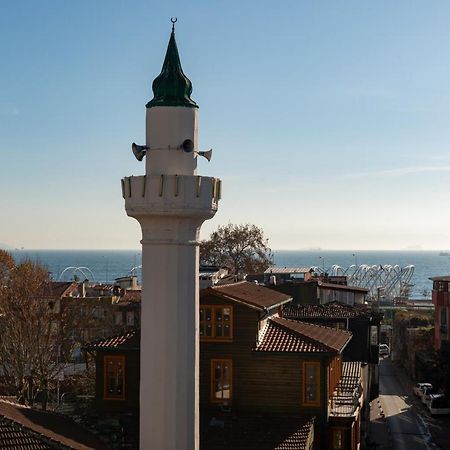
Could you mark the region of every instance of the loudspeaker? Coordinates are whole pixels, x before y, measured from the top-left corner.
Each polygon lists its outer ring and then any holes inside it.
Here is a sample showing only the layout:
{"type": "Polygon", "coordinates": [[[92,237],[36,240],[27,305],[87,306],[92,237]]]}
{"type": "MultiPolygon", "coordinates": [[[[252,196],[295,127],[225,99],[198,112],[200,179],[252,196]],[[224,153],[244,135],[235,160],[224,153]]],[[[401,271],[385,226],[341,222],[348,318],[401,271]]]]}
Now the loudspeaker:
{"type": "Polygon", "coordinates": [[[185,139],[181,145],[181,147],[185,152],[189,153],[193,151],[194,149],[194,144],[192,140],[188,139],[185,139]]]}
{"type": "Polygon", "coordinates": [[[212,149],[205,151],[194,152],[201,156],[205,157],[208,161],[210,161],[212,157],[212,149]]]}
{"type": "Polygon", "coordinates": [[[133,142],[132,145],[132,151],[134,155],[138,161],[142,161],[146,153],[146,151],[150,148],[147,146],[138,145],[133,142]]]}

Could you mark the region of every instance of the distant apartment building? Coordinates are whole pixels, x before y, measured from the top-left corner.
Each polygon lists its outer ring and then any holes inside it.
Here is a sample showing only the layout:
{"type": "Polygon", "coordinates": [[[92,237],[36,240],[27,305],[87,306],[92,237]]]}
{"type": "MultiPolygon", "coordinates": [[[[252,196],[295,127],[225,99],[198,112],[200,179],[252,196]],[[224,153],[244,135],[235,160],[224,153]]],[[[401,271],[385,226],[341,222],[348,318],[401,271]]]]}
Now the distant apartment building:
{"type": "Polygon", "coordinates": [[[445,344],[448,344],[450,340],[449,323],[450,295],[450,275],[445,276],[440,276],[430,277],[430,279],[433,283],[432,296],[432,301],[435,308],[434,317],[435,326],[434,337],[434,346],[437,351],[445,344]]]}
{"type": "Polygon", "coordinates": [[[293,299],[293,304],[324,304],[334,302],[338,302],[353,306],[365,304],[369,290],[361,287],[347,285],[347,276],[332,276],[315,272],[313,268],[284,268],[270,267],[264,273],[264,284],[273,289],[291,296],[293,299]]]}
{"type": "Polygon", "coordinates": [[[80,349],[84,343],[116,333],[125,332],[140,325],[140,309],[141,291],[136,288],[136,284],[132,277],[128,277],[127,284],[133,289],[129,290],[119,286],[96,284],[90,285],[86,282],[79,283],[75,282],[49,282],[44,288],[42,298],[48,303],[51,323],[49,329],[53,340],[59,343],[60,356],[72,362],[81,362],[83,358],[80,349]]]}
{"type": "Polygon", "coordinates": [[[229,273],[228,269],[215,266],[205,265],[201,265],[199,269],[199,285],[200,289],[208,288],[215,285],[228,278],[228,273],[229,273]]]}

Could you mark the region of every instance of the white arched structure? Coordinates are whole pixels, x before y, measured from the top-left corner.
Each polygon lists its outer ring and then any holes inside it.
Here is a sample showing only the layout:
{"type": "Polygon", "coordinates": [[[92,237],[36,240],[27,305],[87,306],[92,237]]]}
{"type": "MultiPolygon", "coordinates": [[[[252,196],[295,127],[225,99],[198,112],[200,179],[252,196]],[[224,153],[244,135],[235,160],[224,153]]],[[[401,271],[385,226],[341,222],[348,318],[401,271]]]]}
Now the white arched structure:
{"type": "Polygon", "coordinates": [[[87,267],[82,266],[78,267],[73,266],[69,266],[64,269],[59,276],[58,281],[63,280],[63,277],[65,273],[71,270],[72,270],[72,279],[77,272],[78,272],[82,274],[84,278],[84,279],[88,279],[88,277],[87,273],[91,275],[92,277],[92,281],[95,282],[96,280],[94,273],[87,267]]]}
{"type": "Polygon", "coordinates": [[[364,264],[360,265],[351,265],[345,269],[337,265],[333,265],[330,271],[330,275],[346,275],[348,278],[348,285],[362,287],[369,290],[369,297],[374,298],[378,298],[380,290],[385,299],[390,300],[396,297],[407,296],[409,289],[411,286],[410,282],[415,270],[414,265],[409,265],[402,268],[398,265],[392,265],[388,264],[382,265],[369,265],[364,264]]]}

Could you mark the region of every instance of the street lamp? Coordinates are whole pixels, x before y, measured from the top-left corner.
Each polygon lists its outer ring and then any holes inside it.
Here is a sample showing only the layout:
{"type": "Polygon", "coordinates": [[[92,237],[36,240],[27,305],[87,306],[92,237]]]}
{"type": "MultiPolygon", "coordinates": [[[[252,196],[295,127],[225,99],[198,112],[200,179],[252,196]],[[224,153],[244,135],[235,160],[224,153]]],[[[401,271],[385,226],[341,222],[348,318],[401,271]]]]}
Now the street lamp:
{"type": "Polygon", "coordinates": [[[324,267],[325,265],[325,261],[324,257],[320,256],[319,255],[319,259],[323,260],[322,261],[322,269],[324,275],[325,273],[324,267]]]}
{"type": "Polygon", "coordinates": [[[354,252],[352,255],[354,257],[355,261],[355,265],[357,268],[357,256],[354,252]]]}

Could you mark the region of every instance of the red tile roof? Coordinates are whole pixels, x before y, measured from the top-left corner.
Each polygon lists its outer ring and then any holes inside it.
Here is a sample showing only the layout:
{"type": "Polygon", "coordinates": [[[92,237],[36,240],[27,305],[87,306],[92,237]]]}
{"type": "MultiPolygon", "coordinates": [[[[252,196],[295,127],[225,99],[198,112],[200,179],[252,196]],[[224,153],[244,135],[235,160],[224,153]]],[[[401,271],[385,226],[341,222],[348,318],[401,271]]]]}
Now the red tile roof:
{"type": "Polygon", "coordinates": [[[78,285],[74,282],[58,282],[52,281],[50,282],[46,282],[42,287],[42,296],[48,298],[61,298],[66,295],[66,291],[69,291],[69,289],[76,290],[78,285]]]}
{"type": "Polygon", "coordinates": [[[138,350],[140,347],[140,330],[133,330],[123,334],[109,337],[86,344],[84,348],[88,350],[99,350],[103,349],[114,350],[119,349],[123,350],[127,349],[138,350]]]}
{"type": "MultiPolygon", "coordinates": [[[[49,440],[47,444],[51,445],[51,441],[55,441],[70,449],[83,450],[107,450],[108,447],[88,431],[69,418],[58,414],[40,411],[5,401],[0,401],[0,416],[2,420],[13,421],[13,427],[22,426],[26,429],[38,434],[41,434],[49,440]]],[[[9,447],[0,446],[0,448],[23,450],[34,449],[38,450],[57,447],[26,447],[13,445],[9,447]]],[[[12,433],[11,428],[8,432],[12,433]]]]}
{"type": "Polygon", "coordinates": [[[252,307],[263,310],[267,308],[271,308],[285,303],[290,301],[291,297],[287,295],[259,285],[244,281],[240,282],[216,286],[203,290],[202,292],[212,293],[213,295],[246,304],[252,307]]]}
{"type": "Polygon", "coordinates": [[[23,450],[49,450],[54,449],[54,446],[50,446],[29,429],[27,429],[18,424],[3,417],[0,417],[0,449],[23,450]]]}
{"type": "Polygon", "coordinates": [[[201,448],[206,450],[308,450],[313,439],[314,419],[298,417],[245,416],[241,414],[231,419],[225,419],[222,427],[217,423],[217,419],[202,423],[201,430],[201,448]]]}
{"type": "Polygon", "coordinates": [[[352,335],[350,332],[343,330],[279,318],[275,317],[268,320],[261,339],[256,348],[255,351],[280,352],[319,353],[340,353],[349,341],[352,335]]]}
{"type": "Polygon", "coordinates": [[[135,303],[139,303],[141,302],[142,292],[141,290],[127,290],[122,297],[119,298],[117,302],[118,305],[126,305],[135,303]]]}
{"type": "Polygon", "coordinates": [[[316,305],[310,304],[286,305],[283,309],[283,317],[291,319],[316,319],[320,318],[327,319],[343,319],[359,317],[370,317],[371,313],[370,309],[363,306],[353,306],[337,302],[333,302],[329,303],[316,305]]]}

